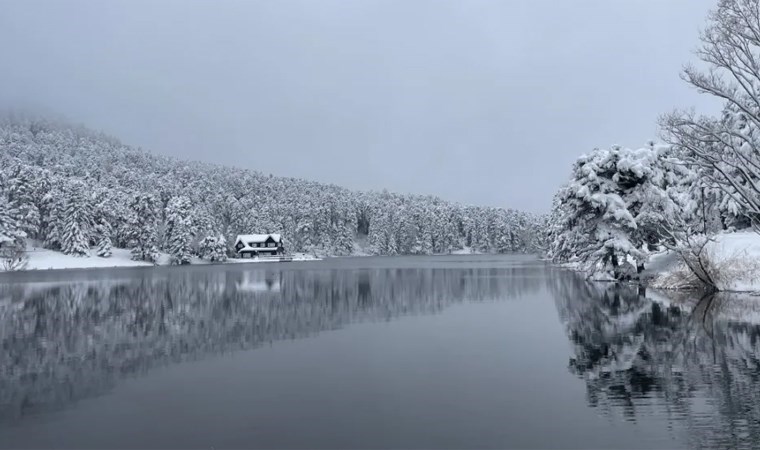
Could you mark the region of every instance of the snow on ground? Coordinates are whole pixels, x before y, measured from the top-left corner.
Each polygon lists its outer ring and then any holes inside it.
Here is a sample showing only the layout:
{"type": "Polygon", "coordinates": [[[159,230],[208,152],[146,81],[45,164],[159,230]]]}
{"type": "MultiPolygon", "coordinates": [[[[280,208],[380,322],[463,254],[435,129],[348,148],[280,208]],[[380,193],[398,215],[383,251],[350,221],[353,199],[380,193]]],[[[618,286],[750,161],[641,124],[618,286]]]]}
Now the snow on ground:
{"type": "Polygon", "coordinates": [[[111,257],[105,258],[99,257],[92,251],[93,256],[87,257],[77,257],[46,249],[37,248],[39,249],[30,249],[27,253],[29,259],[26,268],[28,270],[64,269],[87,268],[125,267],[144,266],[150,266],[153,264],[147,262],[131,260],[131,256],[129,250],[123,249],[113,249],[111,257]]]}
{"type": "Polygon", "coordinates": [[[359,235],[356,238],[353,245],[353,250],[351,254],[353,256],[371,256],[370,246],[368,240],[366,236],[359,235]]]}
{"type": "MultiPolygon", "coordinates": [[[[153,266],[154,264],[142,261],[133,261],[129,250],[113,248],[111,257],[105,258],[96,256],[96,249],[92,248],[90,257],[77,257],[46,249],[32,247],[28,249],[27,255],[29,259],[25,270],[81,269],[92,268],[135,267],[153,266]]],[[[293,255],[293,261],[307,261],[320,259],[308,254],[297,253],[293,255]]],[[[274,260],[260,259],[247,259],[228,259],[229,263],[271,262],[274,260]]],[[[170,265],[170,255],[161,252],[157,265],[170,265]]],[[[209,264],[209,262],[194,256],[191,260],[192,265],[209,264]]]]}
{"type": "MultiPolygon", "coordinates": [[[[720,291],[733,292],[760,292],[760,234],[750,231],[718,234],[712,242],[708,243],[705,249],[710,265],[715,268],[714,276],[717,287],[720,291]]],[[[686,287],[693,283],[693,276],[677,254],[670,252],[653,255],[644,275],[651,280],[651,287],[663,289],[674,289],[686,287]]]]}
{"type": "Polygon", "coordinates": [[[476,250],[470,247],[464,247],[464,248],[452,251],[451,254],[454,255],[473,255],[482,254],[482,252],[476,250]]]}

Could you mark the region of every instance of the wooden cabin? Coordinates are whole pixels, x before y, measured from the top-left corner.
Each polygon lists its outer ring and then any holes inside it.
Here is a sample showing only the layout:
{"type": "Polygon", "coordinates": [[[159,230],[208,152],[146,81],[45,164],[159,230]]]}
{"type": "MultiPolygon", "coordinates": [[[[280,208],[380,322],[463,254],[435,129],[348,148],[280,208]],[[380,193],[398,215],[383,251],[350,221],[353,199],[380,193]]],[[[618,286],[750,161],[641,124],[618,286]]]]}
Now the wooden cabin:
{"type": "Polygon", "coordinates": [[[255,257],[261,255],[273,256],[274,255],[283,255],[285,251],[282,238],[280,234],[253,234],[249,235],[238,235],[235,244],[236,253],[242,258],[249,257],[255,257]]]}

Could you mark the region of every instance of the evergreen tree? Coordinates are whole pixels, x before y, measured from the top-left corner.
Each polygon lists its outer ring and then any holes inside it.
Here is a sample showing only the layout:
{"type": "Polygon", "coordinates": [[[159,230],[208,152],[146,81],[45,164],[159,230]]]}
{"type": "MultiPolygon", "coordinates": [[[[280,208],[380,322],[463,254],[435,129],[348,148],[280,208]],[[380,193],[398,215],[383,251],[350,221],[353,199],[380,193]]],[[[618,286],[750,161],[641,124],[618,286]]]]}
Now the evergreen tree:
{"type": "Polygon", "coordinates": [[[45,206],[45,213],[42,217],[41,233],[46,247],[55,250],[60,250],[63,237],[64,226],[63,221],[66,196],[62,187],[62,180],[58,179],[55,186],[47,193],[43,199],[43,203],[45,206]]]}
{"type": "Polygon", "coordinates": [[[100,257],[110,257],[112,253],[112,239],[111,241],[112,230],[110,226],[107,222],[103,222],[98,224],[95,228],[98,239],[97,246],[97,250],[96,254],[100,257]]]}
{"type": "Polygon", "coordinates": [[[570,183],[561,189],[555,200],[550,233],[552,237],[550,252],[556,261],[567,261],[576,258],[593,266],[599,263],[608,268],[618,276],[630,271],[623,267],[628,257],[633,258],[640,272],[647,257],[646,249],[656,245],[664,239],[660,232],[672,223],[679,210],[667,192],[665,168],[662,162],[662,149],[650,146],[636,150],[614,147],[610,150],[596,149],[590,154],[582,156],[573,167],[573,175],[570,183]]]}
{"type": "Polygon", "coordinates": [[[579,257],[582,261],[592,264],[600,262],[611,265],[613,270],[618,270],[618,266],[625,261],[625,257],[630,254],[639,259],[643,259],[643,255],[631,241],[631,234],[636,228],[635,220],[627,209],[621,194],[621,190],[614,180],[618,155],[617,148],[610,151],[596,149],[589,155],[585,155],[577,161],[573,168],[573,176],[570,183],[559,191],[559,210],[554,214],[562,232],[556,237],[554,255],[562,260],[568,260],[572,257],[579,257]]]}
{"type": "Polygon", "coordinates": [[[19,165],[14,167],[11,173],[7,189],[8,199],[14,206],[18,213],[18,220],[22,229],[24,230],[28,237],[35,237],[39,235],[40,215],[36,202],[37,180],[31,167],[19,165]]]}
{"type": "MultiPolygon", "coordinates": [[[[349,255],[353,252],[354,237],[356,226],[354,222],[349,220],[342,223],[338,223],[334,225],[333,234],[336,237],[332,243],[332,250],[334,254],[340,256],[349,255]]],[[[352,218],[354,215],[347,215],[348,219],[352,218]]]]}
{"type": "Polygon", "coordinates": [[[213,236],[215,235],[210,235],[201,240],[199,246],[199,251],[201,258],[214,262],[223,262],[227,260],[227,242],[223,235],[213,236]]]}
{"type": "Polygon", "coordinates": [[[0,193],[0,257],[1,269],[6,270],[15,270],[22,269],[26,263],[26,257],[25,253],[26,245],[26,234],[23,230],[17,218],[18,214],[18,210],[14,209],[8,200],[5,194],[0,193]]]}
{"type": "Polygon", "coordinates": [[[192,245],[194,237],[192,218],[192,206],[188,198],[183,196],[170,198],[166,210],[166,247],[169,253],[171,260],[171,264],[180,265],[189,264],[191,259],[192,245]]]}
{"type": "Polygon", "coordinates": [[[128,227],[131,238],[130,243],[132,248],[131,253],[133,260],[146,261],[155,263],[158,261],[159,253],[156,246],[157,238],[156,224],[157,218],[157,208],[158,204],[156,199],[153,195],[147,194],[139,194],[135,196],[130,204],[131,216],[128,227]]]}
{"type": "Polygon", "coordinates": [[[61,251],[66,254],[77,256],[89,256],[89,238],[92,227],[91,206],[87,194],[87,185],[80,181],[73,181],[68,188],[67,195],[63,210],[63,216],[60,222],[62,224],[61,239],[61,251]]]}

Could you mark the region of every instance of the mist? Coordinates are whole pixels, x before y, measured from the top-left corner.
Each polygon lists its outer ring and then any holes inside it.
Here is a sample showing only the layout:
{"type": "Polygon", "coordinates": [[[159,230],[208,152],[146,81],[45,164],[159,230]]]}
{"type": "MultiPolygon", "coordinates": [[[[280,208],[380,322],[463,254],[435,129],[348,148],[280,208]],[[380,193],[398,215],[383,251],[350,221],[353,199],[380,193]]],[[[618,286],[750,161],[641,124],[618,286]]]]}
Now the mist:
{"type": "Polygon", "coordinates": [[[155,153],[331,183],[362,190],[381,189],[407,193],[432,194],[456,202],[547,212],[556,189],[567,179],[572,162],[585,151],[614,144],[636,147],[658,137],[657,117],[675,107],[695,106],[704,112],[717,109],[714,102],[700,96],[678,79],[682,65],[695,59],[692,54],[713,0],[572,1],[358,1],[233,1],[183,1],[133,1],[5,1],[0,9],[0,101],[6,108],[23,108],[63,116],[155,153]]]}

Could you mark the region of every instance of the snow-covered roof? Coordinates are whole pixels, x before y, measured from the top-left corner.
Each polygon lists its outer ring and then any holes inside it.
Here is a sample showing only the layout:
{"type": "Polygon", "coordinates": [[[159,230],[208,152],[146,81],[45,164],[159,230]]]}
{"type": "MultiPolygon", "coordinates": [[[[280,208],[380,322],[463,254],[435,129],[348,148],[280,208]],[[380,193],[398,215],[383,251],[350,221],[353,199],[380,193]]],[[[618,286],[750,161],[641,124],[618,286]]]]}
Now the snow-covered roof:
{"type": "Polygon", "coordinates": [[[263,243],[271,236],[274,241],[279,242],[281,241],[281,234],[250,234],[248,235],[238,235],[236,241],[241,241],[245,244],[250,243],[263,243]]]}

